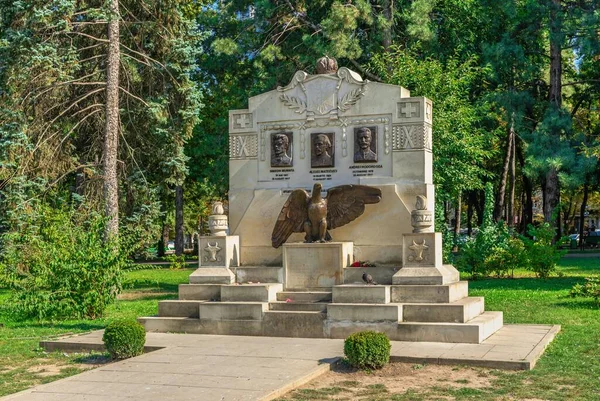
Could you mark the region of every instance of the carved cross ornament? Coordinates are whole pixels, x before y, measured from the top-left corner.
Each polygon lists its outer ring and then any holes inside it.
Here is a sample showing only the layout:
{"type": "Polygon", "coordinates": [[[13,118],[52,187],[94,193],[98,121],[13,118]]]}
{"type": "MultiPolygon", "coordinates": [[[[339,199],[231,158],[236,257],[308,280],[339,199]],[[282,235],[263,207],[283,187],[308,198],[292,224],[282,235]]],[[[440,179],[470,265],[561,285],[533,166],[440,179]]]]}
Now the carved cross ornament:
{"type": "Polygon", "coordinates": [[[248,115],[246,114],[240,114],[237,119],[236,122],[240,127],[241,128],[245,128],[251,123],[248,119],[248,115]]]}

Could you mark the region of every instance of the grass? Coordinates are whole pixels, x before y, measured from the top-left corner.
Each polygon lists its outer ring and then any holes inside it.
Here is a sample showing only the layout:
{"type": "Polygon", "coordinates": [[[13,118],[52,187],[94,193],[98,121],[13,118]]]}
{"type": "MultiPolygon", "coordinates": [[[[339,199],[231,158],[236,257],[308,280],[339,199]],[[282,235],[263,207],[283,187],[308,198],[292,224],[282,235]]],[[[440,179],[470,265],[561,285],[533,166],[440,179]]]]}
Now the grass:
{"type": "MultiPolygon", "coordinates": [[[[566,401],[575,400],[600,400],[600,308],[590,299],[568,297],[569,290],[575,283],[583,282],[585,276],[600,275],[600,261],[596,258],[563,258],[559,267],[560,276],[544,280],[531,277],[528,271],[516,271],[517,279],[484,279],[470,282],[470,296],[485,296],[487,310],[500,310],[504,312],[505,323],[562,324],[561,332],[549,347],[533,371],[511,372],[495,370],[482,370],[481,374],[489,376],[491,385],[483,388],[472,388],[464,380],[448,379],[428,388],[410,389],[400,393],[392,393],[384,384],[364,385],[357,379],[339,381],[333,387],[298,389],[285,398],[289,400],[381,400],[404,401],[429,400],[515,400],[530,399],[566,401]]],[[[56,353],[47,353],[38,347],[39,341],[73,333],[79,333],[103,328],[115,318],[146,316],[157,314],[157,300],[176,298],[178,284],[186,282],[193,269],[170,270],[153,268],[145,270],[134,270],[126,272],[123,294],[117,302],[108,308],[105,317],[95,320],[77,320],[57,322],[13,321],[6,316],[0,317],[0,367],[0,397],[29,387],[78,373],[104,360],[104,355],[84,355],[56,353]]],[[[8,300],[8,292],[0,290],[0,304],[8,300]]],[[[424,365],[413,365],[413,370],[420,370],[424,365]]]]}
{"type": "MultiPolygon", "coordinates": [[[[174,270],[153,268],[155,269],[126,271],[123,285],[124,292],[115,303],[109,306],[103,318],[95,320],[74,320],[55,322],[42,322],[33,320],[15,321],[4,315],[0,315],[0,389],[0,397],[34,386],[79,373],[105,361],[105,355],[87,354],[65,354],[61,352],[48,353],[39,347],[39,342],[70,334],[81,333],[104,328],[110,321],[120,318],[132,318],[155,315],[157,311],[158,300],[177,298],[178,284],[187,282],[193,268],[174,270]]],[[[8,301],[9,291],[0,289],[0,305],[8,301]]]]}

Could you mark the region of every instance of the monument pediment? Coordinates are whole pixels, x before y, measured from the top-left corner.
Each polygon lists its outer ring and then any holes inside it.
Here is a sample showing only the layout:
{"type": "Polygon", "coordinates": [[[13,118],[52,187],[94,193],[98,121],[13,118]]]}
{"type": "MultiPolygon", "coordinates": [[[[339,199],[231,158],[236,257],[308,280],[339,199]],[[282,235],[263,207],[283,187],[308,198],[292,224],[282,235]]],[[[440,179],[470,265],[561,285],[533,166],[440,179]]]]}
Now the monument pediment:
{"type": "Polygon", "coordinates": [[[338,113],[347,111],[361,99],[366,93],[369,81],[363,80],[359,74],[343,66],[337,72],[328,74],[310,75],[303,71],[298,71],[287,86],[276,88],[281,93],[279,98],[284,105],[299,114],[305,114],[307,121],[312,121],[316,117],[329,115],[333,119],[338,118],[338,113]]]}

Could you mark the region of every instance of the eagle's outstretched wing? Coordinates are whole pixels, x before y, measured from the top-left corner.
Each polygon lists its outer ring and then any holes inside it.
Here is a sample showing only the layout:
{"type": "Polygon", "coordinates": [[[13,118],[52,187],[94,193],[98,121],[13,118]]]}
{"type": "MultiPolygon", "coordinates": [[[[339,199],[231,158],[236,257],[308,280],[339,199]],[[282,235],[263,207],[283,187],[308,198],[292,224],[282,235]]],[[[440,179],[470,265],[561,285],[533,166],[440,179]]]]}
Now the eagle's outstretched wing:
{"type": "Polygon", "coordinates": [[[308,192],[303,189],[295,189],[290,195],[283,207],[278,217],[272,233],[272,247],[277,248],[283,244],[293,232],[304,232],[304,224],[307,218],[307,206],[310,199],[308,192]]]}
{"type": "Polygon", "coordinates": [[[361,185],[344,185],[330,188],[327,195],[327,215],[328,229],[334,229],[344,225],[352,221],[364,213],[365,204],[371,204],[378,203],[381,199],[381,190],[377,188],[361,185]]]}

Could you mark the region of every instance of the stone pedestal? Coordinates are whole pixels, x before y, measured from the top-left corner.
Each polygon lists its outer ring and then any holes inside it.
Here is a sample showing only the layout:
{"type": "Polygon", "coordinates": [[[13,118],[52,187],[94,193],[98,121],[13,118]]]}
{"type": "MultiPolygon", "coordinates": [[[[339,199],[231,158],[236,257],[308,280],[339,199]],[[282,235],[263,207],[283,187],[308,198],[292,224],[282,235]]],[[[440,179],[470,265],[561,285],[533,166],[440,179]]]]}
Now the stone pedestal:
{"type": "Polygon", "coordinates": [[[235,267],[239,266],[239,236],[201,236],[199,239],[199,267],[190,277],[190,284],[231,284],[235,282],[235,275],[230,271],[229,267],[235,267]]]}
{"type": "Polygon", "coordinates": [[[329,243],[283,243],[284,286],[286,290],[298,290],[318,288],[330,288],[335,285],[339,285],[343,283],[343,268],[353,263],[353,242],[331,242],[329,243]]]}
{"type": "Polygon", "coordinates": [[[442,254],[442,237],[441,233],[415,233],[403,235],[403,268],[393,276],[392,281],[393,285],[442,285],[452,283],[459,280],[459,272],[451,265],[443,265],[442,254]]]}
{"type": "Polygon", "coordinates": [[[201,236],[199,240],[199,267],[232,267],[239,266],[239,236],[201,236]]]}

